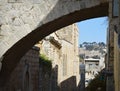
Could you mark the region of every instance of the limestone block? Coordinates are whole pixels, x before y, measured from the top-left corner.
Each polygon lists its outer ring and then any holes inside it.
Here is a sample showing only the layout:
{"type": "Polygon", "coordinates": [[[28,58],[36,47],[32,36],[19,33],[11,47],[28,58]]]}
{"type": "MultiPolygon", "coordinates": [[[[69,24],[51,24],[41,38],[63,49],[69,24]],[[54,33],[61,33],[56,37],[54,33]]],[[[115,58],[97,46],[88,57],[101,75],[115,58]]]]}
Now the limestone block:
{"type": "Polygon", "coordinates": [[[21,26],[17,27],[19,26],[15,26],[13,27],[17,29],[14,31],[15,36],[16,34],[18,38],[18,39],[22,37],[22,36],[26,36],[27,33],[28,35],[28,30],[25,30],[25,27],[27,29],[25,26],[21,26]],[[25,31],[20,31],[23,30],[25,31]]]}
{"type": "MultiPolygon", "coordinates": [[[[28,34],[33,30],[34,30],[38,27],[42,26],[42,25],[52,21],[59,18],[63,16],[74,12],[81,9],[86,8],[93,7],[97,5],[95,4],[100,4],[100,1],[98,0],[0,0],[0,25],[1,27],[0,34],[6,35],[4,37],[5,41],[8,40],[9,37],[6,36],[17,35],[19,39],[16,41],[18,41],[28,34]],[[7,26],[7,28],[3,28],[3,26],[7,26]]],[[[3,49],[6,50],[10,48],[10,45],[7,49],[3,49]]],[[[4,38],[0,36],[2,40],[4,38]]],[[[16,43],[15,41],[14,44],[16,43]]],[[[12,44],[11,42],[10,44],[12,44]]],[[[69,40],[69,37],[68,38],[69,40]]]]}
{"type": "Polygon", "coordinates": [[[9,45],[9,46],[15,44],[13,43],[19,39],[14,35],[12,35],[8,37],[6,41],[6,44],[9,45]],[[10,40],[13,38],[14,38],[14,40],[10,40]]]}
{"type": "Polygon", "coordinates": [[[24,24],[22,20],[19,18],[15,18],[13,21],[13,25],[18,26],[20,26],[24,24]]]}
{"type": "Polygon", "coordinates": [[[25,14],[20,17],[25,24],[31,24],[31,26],[34,21],[33,18],[30,14],[26,15],[25,14]]]}
{"type": "Polygon", "coordinates": [[[6,48],[9,48],[9,46],[6,42],[2,40],[1,42],[0,40],[0,49],[1,47],[0,52],[0,57],[4,56],[3,55],[2,53],[6,53],[4,52],[8,49],[6,48]],[[5,51],[5,49],[6,49],[6,50],[5,51]]]}
{"type": "Polygon", "coordinates": [[[0,26],[3,24],[7,23],[6,22],[3,16],[0,16],[0,26]]]}
{"type": "Polygon", "coordinates": [[[24,31],[25,29],[27,33],[29,33],[33,30],[31,29],[29,24],[24,24],[23,27],[24,31]]]}
{"type": "Polygon", "coordinates": [[[9,25],[1,25],[0,35],[2,35],[6,36],[4,35],[9,36],[11,34],[10,30],[11,32],[11,29],[9,25]]]}
{"type": "Polygon", "coordinates": [[[0,0],[0,6],[6,4],[7,2],[7,0],[0,0]]]}
{"type": "Polygon", "coordinates": [[[8,0],[8,3],[22,3],[24,1],[22,0],[8,0]]]}
{"type": "Polygon", "coordinates": [[[40,1],[42,0],[33,0],[34,5],[35,4],[38,4],[44,1],[45,0],[40,1]]]}
{"type": "Polygon", "coordinates": [[[21,13],[23,10],[24,13],[28,12],[33,9],[33,5],[30,3],[23,3],[25,4],[20,6],[22,6],[20,10],[21,13]]]}
{"type": "Polygon", "coordinates": [[[12,24],[15,19],[15,18],[19,17],[19,11],[13,10],[9,11],[8,11],[5,16],[5,20],[7,24],[12,24]]]}
{"type": "MultiPolygon", "coordinates": [[[[3,13],[1,15],[7,15],[7,12],[12,10],[12,4],[3,3],[0,7],[0,11],[3,13]]],[[[4,17],[5,17],[6,16],[4,16],[4,17]]]]}

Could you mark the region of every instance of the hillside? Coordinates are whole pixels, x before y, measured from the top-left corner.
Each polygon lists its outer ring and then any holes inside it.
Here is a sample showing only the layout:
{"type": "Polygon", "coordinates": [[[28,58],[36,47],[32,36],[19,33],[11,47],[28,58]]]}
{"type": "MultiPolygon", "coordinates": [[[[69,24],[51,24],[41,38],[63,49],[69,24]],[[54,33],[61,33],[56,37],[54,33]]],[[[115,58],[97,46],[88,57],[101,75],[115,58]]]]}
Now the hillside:
{"type": "Polygon", "coordinates": [[[82,42],[84,43],[80,44],[79,53],[81,58],[90,58],[88,57],[96,58],[100,58],[100,56],[104,55],[106,52],[106,44],[103,42],[95,43],[97,42],[82,42]]]}

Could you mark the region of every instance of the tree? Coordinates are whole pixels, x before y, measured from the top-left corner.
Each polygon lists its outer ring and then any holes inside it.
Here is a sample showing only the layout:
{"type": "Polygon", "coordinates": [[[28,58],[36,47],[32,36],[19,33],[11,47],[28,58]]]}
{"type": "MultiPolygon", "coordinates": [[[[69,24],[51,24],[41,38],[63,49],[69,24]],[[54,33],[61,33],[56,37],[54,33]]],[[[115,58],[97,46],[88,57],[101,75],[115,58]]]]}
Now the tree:
{"type": "Polygon", "coordinates": [[[80,44],[80,48],[84,47],[82,46],[84,45],[80,44]]]}
{"type": "Polygon", "coordinates": [[[98,45],[102,47],[106,46],[104,42],[99,42],[98,45]]]}
{"type": "Polygon", "coordinates": [[[106,79],[105,75],[101,72],[97,75],[96,75],[94,79],[90,81],[90,84],[89,82],[87,89],[86,87],[87,91],[97,91],[98,88],[100,88],[102,89],[98,91],[106,91],[106,79]]]}
{"type": "Polygon", "coordinates": [[[94,45],[98,44],[96,42],[92,42],[93,46],[94,45]]]}

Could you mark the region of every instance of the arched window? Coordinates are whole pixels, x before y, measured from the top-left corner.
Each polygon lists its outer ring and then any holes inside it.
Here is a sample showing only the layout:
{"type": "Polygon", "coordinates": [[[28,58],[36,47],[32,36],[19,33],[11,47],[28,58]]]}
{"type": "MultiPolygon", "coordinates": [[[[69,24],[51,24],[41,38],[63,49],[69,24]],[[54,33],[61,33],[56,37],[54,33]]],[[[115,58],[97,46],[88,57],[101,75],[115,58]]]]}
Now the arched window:
{"type": "Polygon", "coordinates": [[[30,84],[30,80],[31,78],[30,77],[29,64],[25,64],[25,67],[23,75],[23,91],[32,91],[31,88],[30,84]]]}
{"type": "Polygon", "coordinates": [[[27,71],[25,75],[24,82],[24,91],[29,91],[29,72],[27,71]]]}

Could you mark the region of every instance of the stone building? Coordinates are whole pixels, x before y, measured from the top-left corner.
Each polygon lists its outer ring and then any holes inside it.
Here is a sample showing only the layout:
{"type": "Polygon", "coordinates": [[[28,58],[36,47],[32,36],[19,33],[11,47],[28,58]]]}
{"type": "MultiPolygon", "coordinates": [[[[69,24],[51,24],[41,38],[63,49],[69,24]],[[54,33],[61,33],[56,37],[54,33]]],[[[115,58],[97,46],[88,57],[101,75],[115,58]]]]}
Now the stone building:
{"type": "Polygon", "coordinates": [[[87,58],[89,59],[84,59],[85,63],[85,79],[86,87],[87,87],[89,82],[93,79],[95,78],[96,74],[99,74],[97,73],[101,71],[100,68],[99,63],[100,65],[100,59],[87,58]]]}
{"type": "MultiPolygon", "coordinates": [[[[53,0],[49,1],[45,0],[29,0],[31,1],[23,0],[1,0],[0,5],[1,14],[0,17],[0,51],[0,61],[2,62],[2,66],[0,74],[0,86],[8,79],[11,73],[17,64],[21,60],[19,60],[24,54],[26,52],[35,44],[38,40],[43,38],[49,34],[64,26],[66,26],[75,22],[98,17],[104,16],[108,16],[109,18],[109,24],[110,36],[109,47],[108,49],[109,51],[107,56],[108,60],[108,69],[115,74],[109,78],[111,81],[107,83],[112,83],[108,88],[113,86],[113,88],[107,91],[109,91],[114,90],[114,86],[115,86],[115,91],[120,91],[120,76],[119,78],[120,72],[120,46],[120,13],[120,0],[65,0],[67,1],[61,0],[53,0]]],[[[69,72],[68,68],[67,71],[69,73],[74,71],[69,72]]],[[[65,43],[69,43],[64,40],[65,43]]],[[[61,69],[65,67],[66,66],[62,67],[61,68],[61,69]]],[[[71,64],[70,67],[72,68],[71,64]]],[[[61,78],[62,79],[66,77],[61,78]]],[[[69,51],[71,50],[70,48],[69,51]]]]}
{"type": "Polygon", "coordinates": [[[57,83],[61,89],[61,91],[67,91],[65,90],[73,91],[71,90],[76,88],[78,84],[80,79],[79,70],[79,66],[78,49],[78,29],[76,25],[77,24],[73,24],[71,25],[59,30],[58,31],[53,33],[46,37],[36,45],[40,47],[40,54],[44,54],[45,55],[51,60],[52,60],[52,67],[53,69],[57,66],[58,69],[57,80],[58,83],[57,83]],[[70,82],[71,83],[71,89],[69,85],[70,85],[68,82],[70,82]]]}
{"type": "Polygon", "coordinates": [[[7,81],[5,87],[1,90],[4,91],[46,91],[64,91],[68,90],[71,91],[75,90],[76,91],[78,88],[78,84],[80,80],[79,69],[78,47],[78,30],[76,24],[73,24],[60,30],[44,38],[44,39],[35,45],[38,47],[35,47],[35,46],[31,49],[22,57],[20,61],[15,68],[10,76],[9,80],[7,81]],[[51,60],[52,60],[52,71],[51,76],[49,76],[41,70],[44,69],[41,63],[40,62],[39,56],[40,54],[44,54],[45,55],[51,60]],[[40,52],[39,50],[40,47],[40,52]]]}
{"type": "MultiPolygon", "coordinates": [[[[113,82],[115,87],[115,91],[120,91],[120,65],[119,67],[120,63],[120,1],[118,0],[113,0],[113,4],[111,0],[109,7],[110,6],[109,10],[110,10],[111,13],[109,15],[110,19],[110,23],[109,30],[113,32],[112,33],[111,35],[113,35],[109,37],[111,37],[110,42],[110,44],[113,44],[110,46],[113,46],[113,48],[109,49],[113,51],[109,53],[110,57],[113,53],[114,55],[113,60],[115,61],[111,61],[112,63],[113,69],[112,69],[114,73],[114,81],[113,82]]],[[[107,90],[110,91],[112,90],[107,90]]]]}
{"type": "Polygon", "coordinates": [[[119,68],[120,70],[119,63],[120,65],[119,59],[120,61],[120,51],[119,44],[120,38],[119,40],[120,28],[120,13],[119,15],[120,11],[119,13],[120,9],[119,11],[120,6],[118,5],[120,5],[120,1],[118,0],[110,0],[109,3],[109,26],[107,38],[108,47],[106,48],[108,48],[107,53],[107,58],[106,67],[109,74],[107,74],[107,81],[106,85],[107,83],[106,88],[107,88],[106,91],[120,91],[120,79],[119,75],[120,71],[119,68]]]}
{"type": "Polygon", "coordinates": [[[39,83],[40,85],[39,78],[40,78],[39,73],[40,72],[39,69],[39,49],[38,47],[34,47],[28,51],[21,59],[19,63],[18,62],[17,66],[11,74],[9,80],[7,81],[5,87],[0,91],[39,91],[39,83]]]}

